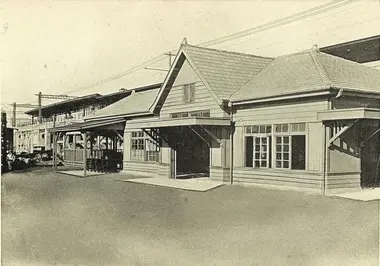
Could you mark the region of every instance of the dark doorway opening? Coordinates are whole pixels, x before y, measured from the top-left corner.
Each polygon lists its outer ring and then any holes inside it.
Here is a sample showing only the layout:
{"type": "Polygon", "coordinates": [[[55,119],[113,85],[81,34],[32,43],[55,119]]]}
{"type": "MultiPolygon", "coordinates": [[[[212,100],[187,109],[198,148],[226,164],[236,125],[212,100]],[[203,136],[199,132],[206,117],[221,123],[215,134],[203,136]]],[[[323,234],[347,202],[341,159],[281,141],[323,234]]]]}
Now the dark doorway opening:
{"type": "Polygon", "coordinates": [[[364,136],[368,138],[368,135],[372,133],[377,132],[377,133],[368,139],[363,144],[361,148],[360,158],[361,160],[361,188],[371,188],[380,186],[380,132],[378,132],[380,122],[375,123],[367,124],[363,129],[364,136]]]}
{"type": "Polygon", "coordinates": [[[176,179],[183,179],[209,176],[210,156],[210,149],[205,140],[203,139],[192,130],[186,127],[182,127],[178,136],[182,136],[177,141],[175,151],[176,149],[176,179]]]}
{"type": "Polygon", "coordinates": [[[294,135],[291,142],[292,144],[292,158],[291,169],[304,170],[306,165],[305,157],[306,144],[305,135],[294,135]]]}

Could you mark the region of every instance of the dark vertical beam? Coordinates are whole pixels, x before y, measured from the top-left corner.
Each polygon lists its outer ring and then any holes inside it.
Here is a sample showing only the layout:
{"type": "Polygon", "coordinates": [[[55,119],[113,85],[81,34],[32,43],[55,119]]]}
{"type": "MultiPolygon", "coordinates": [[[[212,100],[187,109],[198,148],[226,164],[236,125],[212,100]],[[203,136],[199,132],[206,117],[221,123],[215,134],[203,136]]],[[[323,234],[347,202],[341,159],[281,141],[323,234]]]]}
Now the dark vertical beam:
{"type": "Polygon", "coordinates": [[[13,105],[13,124],[12,122],[13,127],[16,127],[16,102],[14,102],[13,105]]]}
{"type": "Polygon", "coordinates": [[[88,176],[87,175],[87,134],[88,133],[84,132],[83,137],[84,141],[83,158],[83,163],[84,177],[88,176]]]}
{"type": "Polygon", "coordinates": [[[38,97],[38,116],[39,122],[41,125],[42,121],[42,94],[43,93],[39,92],[38,97]]]}

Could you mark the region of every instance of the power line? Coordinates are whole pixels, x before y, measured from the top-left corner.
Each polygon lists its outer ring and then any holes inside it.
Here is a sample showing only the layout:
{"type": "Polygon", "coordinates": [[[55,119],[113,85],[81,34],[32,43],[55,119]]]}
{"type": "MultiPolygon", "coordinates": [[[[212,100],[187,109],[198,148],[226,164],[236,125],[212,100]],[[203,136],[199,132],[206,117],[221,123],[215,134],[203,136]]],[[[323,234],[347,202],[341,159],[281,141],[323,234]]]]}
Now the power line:
{"type": "Polygon", "coordinates": [[[302,19],[335,9],[342,6],[358,1],[359,0],[336,0],[301,12],[290,16],[267,23],[238,32],[209,41],[204,42],[197,45],[204,46],[209,46],[217,44],[238,38],[240,38],[251,34],[260,32],[286,24],[302,19]]]}
{"type": "MultiPolygon", "coordinates": [[[[263,31],[273,28],[302,19],[318,14],[346,5],[350,3],[358,1],[359,0],[335,0],[319,6],[303,11],[293,15],[254,27],[250,28],[246,30],[235,33],[198,44],[198,45],[203,46],[209,46],[232,40],[263,31]]],[[[160,54],[160,55],[146,61],[136,66],[124,71],[94,83],[75,89],[64,92],[65,93],[70,94],[68,93],[78,92],[109,82],[137,71],[148,64],[154,63],[164,58],[166,54],[160,54]]],[[[178,50],[173,50],[171,52],[175,52],[178,50]]]]}
{"type": "MultiPolygon", "coordinates": [[[[326,17],[333,16],[347,11],[350,10],[359,8],[365,5],[365,3],[359,6],[353,6],[349,8],[347,8],[338,12],[332,13],[334,14],[330,14],[323,16],[319,17],[313,20],[313,22],[320,20],[326,17]]],[[[320,33],[325,32],[331,30],[329,29],[325,31],[319,31],[319,32],[308,35],[307,37],[318,35],[320,33]]],[[[236,45],[236,42],[235,44],[231,44],[219,47],[222,49],[225,49],[236,45]]],[[[266,46],[267,47],[272,47],[276,45],[276,44],[280,44],[284,42],[277,42],[266,46]]],[[[258,36],[261,38],[275,33],[271,32],[269,33],[258,36]]],[[[281,29],[282,30],[287,29],[291,27],[291,25],[289,25],[281,29]]],[[[344,27],[342,27],[339,27],[334,30],[342,28],[344,27]]],[[[298,40],[300,38],[298,38],[294,40],[298,40]]]]}
{"type": "MultiPolygon", "coordinates": [[[[198,44],[199,45],[208,46],[217,44],[228,40],[232,40],[238,38],[257,32],[266,30],[271,28],[280,26],[283,24],[288,23],[304,18],[334,9],[343,5],[353,2],[358,0],[335,0],[327,3],[287,17],[268,23],[261,25],[239,32],[205,42],[198,44]]],[[[164,58],[165,54],[162,54],[138,65],[132,68],[97,82],[89,85],[83,86],[77,89],[67,91],[64,93],[69,93],[82,91],[114,80],[127,75],[135,72],[144,66],[150,63],[154,63],[164,58]]],[[[176,49],[169,53],[176,51],[176,49]]]]}

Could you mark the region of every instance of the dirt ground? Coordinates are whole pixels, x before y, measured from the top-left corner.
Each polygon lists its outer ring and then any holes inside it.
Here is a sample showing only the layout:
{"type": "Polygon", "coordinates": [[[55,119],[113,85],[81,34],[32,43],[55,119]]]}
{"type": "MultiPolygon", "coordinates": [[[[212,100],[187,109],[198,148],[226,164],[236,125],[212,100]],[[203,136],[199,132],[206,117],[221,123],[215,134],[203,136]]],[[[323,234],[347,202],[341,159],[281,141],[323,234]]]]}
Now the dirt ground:
{"type": "Polygon", "coordinates": [[[379,265],[379,201],[362,202],[345,199],[327,198],[297,192],[229,185],[206,192],[193,192],[118,181],[120,176],[115,175],[80,178],[52,172],[46,169],[38,169],[2,175],[2,265],[284,265],[379,265]]]}

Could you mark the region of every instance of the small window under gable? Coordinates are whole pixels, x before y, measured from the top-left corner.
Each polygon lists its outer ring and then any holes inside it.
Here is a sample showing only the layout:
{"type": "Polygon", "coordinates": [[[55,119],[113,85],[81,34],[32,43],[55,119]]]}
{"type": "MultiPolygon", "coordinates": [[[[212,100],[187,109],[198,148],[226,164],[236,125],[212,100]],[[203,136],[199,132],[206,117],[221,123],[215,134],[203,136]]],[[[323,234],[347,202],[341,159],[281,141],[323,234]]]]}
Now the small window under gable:
{"type": "Polygon", "coordinates": [[[183,85],[183,102],[186,103],[194,103],[195,99],[195,83],[193,83],[189,84],[183,85]]]}

